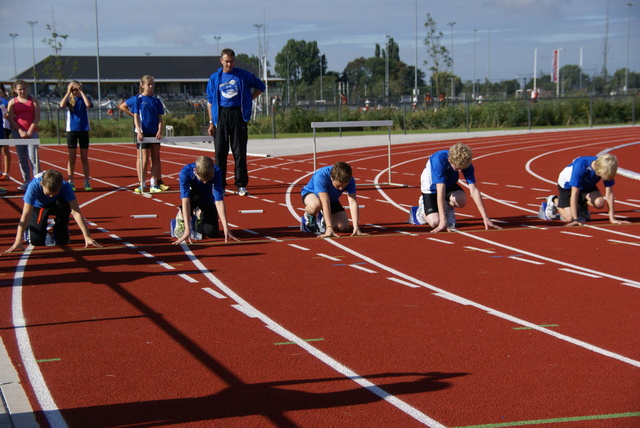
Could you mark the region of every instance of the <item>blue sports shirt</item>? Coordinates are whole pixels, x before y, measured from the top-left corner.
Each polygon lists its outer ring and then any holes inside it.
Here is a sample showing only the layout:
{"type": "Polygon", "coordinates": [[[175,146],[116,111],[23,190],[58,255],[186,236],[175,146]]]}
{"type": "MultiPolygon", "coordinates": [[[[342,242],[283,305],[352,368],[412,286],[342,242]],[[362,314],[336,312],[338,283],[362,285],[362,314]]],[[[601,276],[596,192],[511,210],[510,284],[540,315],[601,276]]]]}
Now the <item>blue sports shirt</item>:
{"type": "MultiPolygon", "coordinates": [[[[440,183],[444,183],[446,188],[449,188],[458,182],[459,174],[451,165],[449,161],[449,150],[442,150],[433,154],[428,161],[421,175],[421,192],[426,194],[437,193],[436,184],[440,183]]],[[[474,166],[472,164],[461,171],[468,184],[475,184],[474,166]]]]}
{"type": "Polygon", "coordinates": [[[158,132],[159,119],[158,115],[163,115],[164,111],[162,103],[156,96],[152,96],[138,95],[130,108],[131,112],[140,116],[140,122],[142,129],[142,133],[155,134],[158,132]]]}
{"type": "MultiPolygon", "coordinates": [[[[72,109],[67,107],[66,120],[66,132],[75,131],[90,131],[90,126],[88,114],[88,107],[92,107],[85,105],[83,97],[75,97],[75,104],[72,109]]],[[[89,101],[91,103],[90,98],[89,101]]]]}
{"type": "Polygon", "coordinates": [[[220,171],[217,165],[214,165],[214,174],[212,178],[206,182],[203,182],[199,180],[195,173],[196,163],[192,163],[184,166],[179,174],[180,190],[180,194],[181,198],[189,198],[192,191],[196,192],[200,197],[200,201],[212,203],[216,201],[222,201],[224,197],[224,189],[222,183],[222,179],[220,171]]]}
{"type": "MultiPolygon", "coordinates": [[[[595,172],[591,166],[591,164],[598,158],[595,156],[582,156],[573,160],[573,162],[563,169],[558,178],[558,184],[561,188],[568,189],[576,187],[582,190],[588,190],[593,188],[601,179],[595,172]]],[[[606,187],[611,187],[615,184],[615,180],[607,180],[603,182],[606,187]]]]}
{"type": "Polygon", "coordinates": [[[48,206],[60,198],[70,202],[76,199],[75,194],[71,186],[67,181],[63,181],[61,188],[57,195],[49,197],[44,194],[42,183],[42,178],[44,171],[35,176],[30,182],[23,198],[24,202],[33,206],[36,208],[43,208],[48,206]]]}
{"type": "Polygon", "coordinates": [[[356,194],[356,183],[353,176],[347,186],[341,191],[337,189],[333,186],[332,180],[330,175],[332,166],[326,166],[318,169],[312,176],[308,184],[304,186],[301,192],[303,196],[309,193],[313,193],[317,195],[323,192],[328,193],[330,201],[338,201],[340,196],[344,191],[348,194],[356,194]]]}

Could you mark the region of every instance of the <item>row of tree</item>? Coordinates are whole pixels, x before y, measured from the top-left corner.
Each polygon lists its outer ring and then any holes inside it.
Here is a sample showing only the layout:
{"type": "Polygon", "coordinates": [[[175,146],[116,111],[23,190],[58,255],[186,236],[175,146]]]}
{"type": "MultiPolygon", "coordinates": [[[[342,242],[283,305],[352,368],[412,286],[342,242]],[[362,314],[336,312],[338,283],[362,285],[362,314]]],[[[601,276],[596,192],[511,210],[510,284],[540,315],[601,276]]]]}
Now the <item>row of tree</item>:
{"type": "MultiPolygon", "coordinates": [[[[523,96],[535,85],[531,77],[520,80],[515,78],[501,81],[463,81],[451,72],[452,59],[449,51],[443,42],[443,36],[431,14],[427,14],[425,25],[426,36],[423,42],[427,53],[425,65],[430,73],[429,81],[425,81],[425,72],[403,62],[399,55],[399,45],[389,36],[385,46],[375,45],[373,54],[370,58],[360,57],[349,62],[342,72],[328,71],[326,57],[321,54],[316,41],[310,41],[290,39],[275,57],[274,73],[285,81],[283,97],[286,104],[307,103],[313,100],[325,99],[338,101],[340,92],[348,96],[350,103],[359,103],[364,99],[374,100],[378,103],[392,103],[412,98],[413,91],[417,85],[422,101],[425,94],[437,95],[442,94],[447,97],[476,97],[481,94],[485,97],[512,97],[521,90],[523,96]]],[[[589,75],[577,65],[565,65],[560,70],[559,93],[565,96],[585,94],[603,94],[624,93],[627,79],[629,88],[640,88],[640,74],[619,69],[612,76],[606,73],[589,75]]],[[[544,94],[555,94],[557,88],[550,75],[541,71],[536,80],[536,86],[544,94]]],[[[258,68],[263,68],[257,57],[241,54],[238,58],[258,68]]]]}

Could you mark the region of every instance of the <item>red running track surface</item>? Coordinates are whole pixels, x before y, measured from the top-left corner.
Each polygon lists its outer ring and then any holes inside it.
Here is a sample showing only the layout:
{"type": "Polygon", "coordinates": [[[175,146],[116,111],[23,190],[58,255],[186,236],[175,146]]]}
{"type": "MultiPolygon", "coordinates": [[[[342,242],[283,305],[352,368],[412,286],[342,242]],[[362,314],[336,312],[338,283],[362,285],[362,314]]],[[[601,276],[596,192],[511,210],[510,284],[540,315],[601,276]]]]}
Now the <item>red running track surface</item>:
{"type": "MultiPolygon", "coordinates": [[[[227,214],[240,244],[207,239],[188,246],[172,246],[167,227],[180,201],[176,191],[144,196],[135,194],[135,151],[132,145],[94,144],[90,150],[94,192],[76,192],[93,235],[105,248],[84,250],[78,227],[72,224],[72,244],[67,248],[44,248],[1,256],[0,334],[41,424],[75,427],[154,426],[266,426],[299,427],[442,426],[519,426],[635,427],[640,425],[640,268],[640,182],[618,175],[615,186],[616,212],[632,224],[611,226],[606,215],[594,212],[589,226],[571,228],[535,217],[542,199],[554,192],[557,173],[575,157],[640,141],[636,127],[625,127],[461,140],[472,146],[478,182],[489,215],[504,229],[485,231],[473,202],[457,213],[458,233],[431,234],[428,227],[407,224],[408,210],[419,199],[419,176],[431,152],[449,147],[453,141],[393,145],[392,182],[406,186],[375,185],[388,182],[386,146],[318,154],[319,167],[346,160],[354,167],[363,228],[371,236],[322,240],[299,231],[300,189],[308,180],[313,163],[310,155],[250,159],[250,197],[226,196],[227,214]],[[157,218],[132,218],[153,213],[157,218]]],[[[166,182],[176,190],[179,169],[201,153],[173,147],[162,147],[162,167],[166,182]]],[[[3,246],[11,245],[22,203],[11,184],[1,214],[3,246]]],[[[43,168],[66,169],[66,147],[42,146],[43,168]]],[[[640,144],[613,150],[624,169],[639,170],[640,144]]]]}

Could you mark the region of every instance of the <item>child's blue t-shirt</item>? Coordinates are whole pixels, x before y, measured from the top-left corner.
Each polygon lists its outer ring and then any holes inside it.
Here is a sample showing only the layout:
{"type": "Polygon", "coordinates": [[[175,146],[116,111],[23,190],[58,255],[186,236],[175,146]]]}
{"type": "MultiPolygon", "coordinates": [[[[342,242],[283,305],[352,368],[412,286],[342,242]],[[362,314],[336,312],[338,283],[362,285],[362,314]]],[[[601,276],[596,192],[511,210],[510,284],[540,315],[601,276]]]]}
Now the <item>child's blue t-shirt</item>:
{"type": "Polygon", "coordinates": [[[31,205],[36,208],[43,208],[48,206],[60,198],[70,202],[77,199],[71,186],[67,181],[63,181],[61,188],[57,195],[50,197],[45,195],[42,183],[43,172],[35,176],[30,182],[23,198],[24,202],[31,205]]]}
{"type": "Polygon", "coordinates": [[[192,163],[184,166],[179,175],[180,191],[181,198],[189,198],[192,191],[196,192],[200,196],[200,200],[204,202],[212,203],[215,201],[222,201],[224,197],[224,188],[222,183],[222,179],[220,171],[217,165],[214,165],[214,174],[212,178],[206,182],[199,180],[195,173],[196,163],[192,163]]]}
{"type": "MultiPolygon", "coordinates": [[[[598,158],[595,156],[582,156],[573,160],[573,162],[563,169],[558,178],[558,184],[561,188],[568,189],[576,187],[582,190],[588,190],[593,188],[601,179],[595,172],[591,166],[591,164],[598,158]]],[[[615,184],[615,180],[607,180],[603,182],[606,187],[610,187],[615,184]]]]}
{"type": "Polygon", "coordinates": [[[130,108],[131,112],[140,116],[140,122],[142,129],[142,133],[151,134],[156,134],[158,131],[158,126],[160,121],[159,116],[164,114],[164,111],[162,103],[156,96],[152,96],[139,95],[135,99],[130,108]]]}
{"type": "MultiPolygon", "coordinates": [[[[442,150],[433,154],[428,161],[421,175],[421,192],[426,194],[435,193],[437,192],[436,184],[441,183],[445,184],[446,189],[456,184],[459,178],[459,173],[451,165],[449,161],[449,150],[442,150]]],[[[468,184],[474,184],[476,183],[473,163],[469,166],[461,171],[468,184]]]]}
{"type": "Polygon", "coordinates": [[[304,186],[301,192],[303,196],[309,193],[313,193],[317,195],[320,193],[328,193],[330,201],[338,201],[340,196],[344,191],[348,194],[356,194],[356,183],[354,178],[352,177],[347,186],[341,191],[334,187],[330,176],[331,172],[332,166],[324,166],[326,167],[319,168],[312,176],[308,184],[304,186]]]}
{"type": "MultiPolygon", "coordinates": [[[[84,103],[84,99],[81,97],[75,97],[75,104],[72,109],[67,107],[66,132],[75,131],[90,131],[90,126],[88,114],[88,106],[84,103]]],[[[88,102],[91,102],[90,98],[88,102]]]]}

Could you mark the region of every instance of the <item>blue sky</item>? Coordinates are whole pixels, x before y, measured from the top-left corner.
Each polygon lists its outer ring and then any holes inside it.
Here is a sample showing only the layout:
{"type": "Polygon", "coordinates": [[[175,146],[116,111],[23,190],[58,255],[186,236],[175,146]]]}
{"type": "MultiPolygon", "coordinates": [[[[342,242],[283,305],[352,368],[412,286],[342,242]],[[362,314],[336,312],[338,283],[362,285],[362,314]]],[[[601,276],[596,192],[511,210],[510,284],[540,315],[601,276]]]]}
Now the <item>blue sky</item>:
{"type": "MultiPolygon", "coordinates": [[[[237,53],[258,54],[258,32],[273,69],[274,57],[289,39],[317,41],[321,52],[326,55],[329,70],[342,71],[348,62],[356,58],[373,56],[376,43],[384,45],[388,33],[400,46],[400,58],[410,65],[416,64],[416,15],[417,19],[418,68],[427,71],[424,41],[426,13],[430,13],[444,34],[443,43],[451,50],[453,33],[454,72],[465,80],[489,78],[493,81],[532,76],[534,71],[534,50],[537,49],[537,70],[550,74],[552,50],[562,48],[560,64],[582,64],[587,74],[600,73],[604,64],[605,38],[608,34],[607,67],[610,73],[627,65],[627,17],[630,12],[630,32],[629,69],[640,72],[640,1],[630,8],[627,0],[365,0],[325,0],[321,1],[283,0],[218,2],[214,0],[98,0],[100,55],[216,55],[217,48],[232,47],[237,53]],[[220,36],[218,44],[213,36],[220,36]]],[[[18,2],[3,1],[0,7],[0,21],[3,32],[0,38],[0,79],[5,80],[14,76],[13,45],[10,33],[19,34],[15,39],[16,68],[19,73],[33,64],[31,28],[26,21],[34,21],[35,59],[39,61],[53,52],[41,40],[50,35],[45,26],[55,23],[58,33],[69,36],[61,53],[67,55],[96,55],[96,20],[93,0],[22,0],[18,2]]],[[[212,63],[212,72],[219,65],[212,63]]]]}

